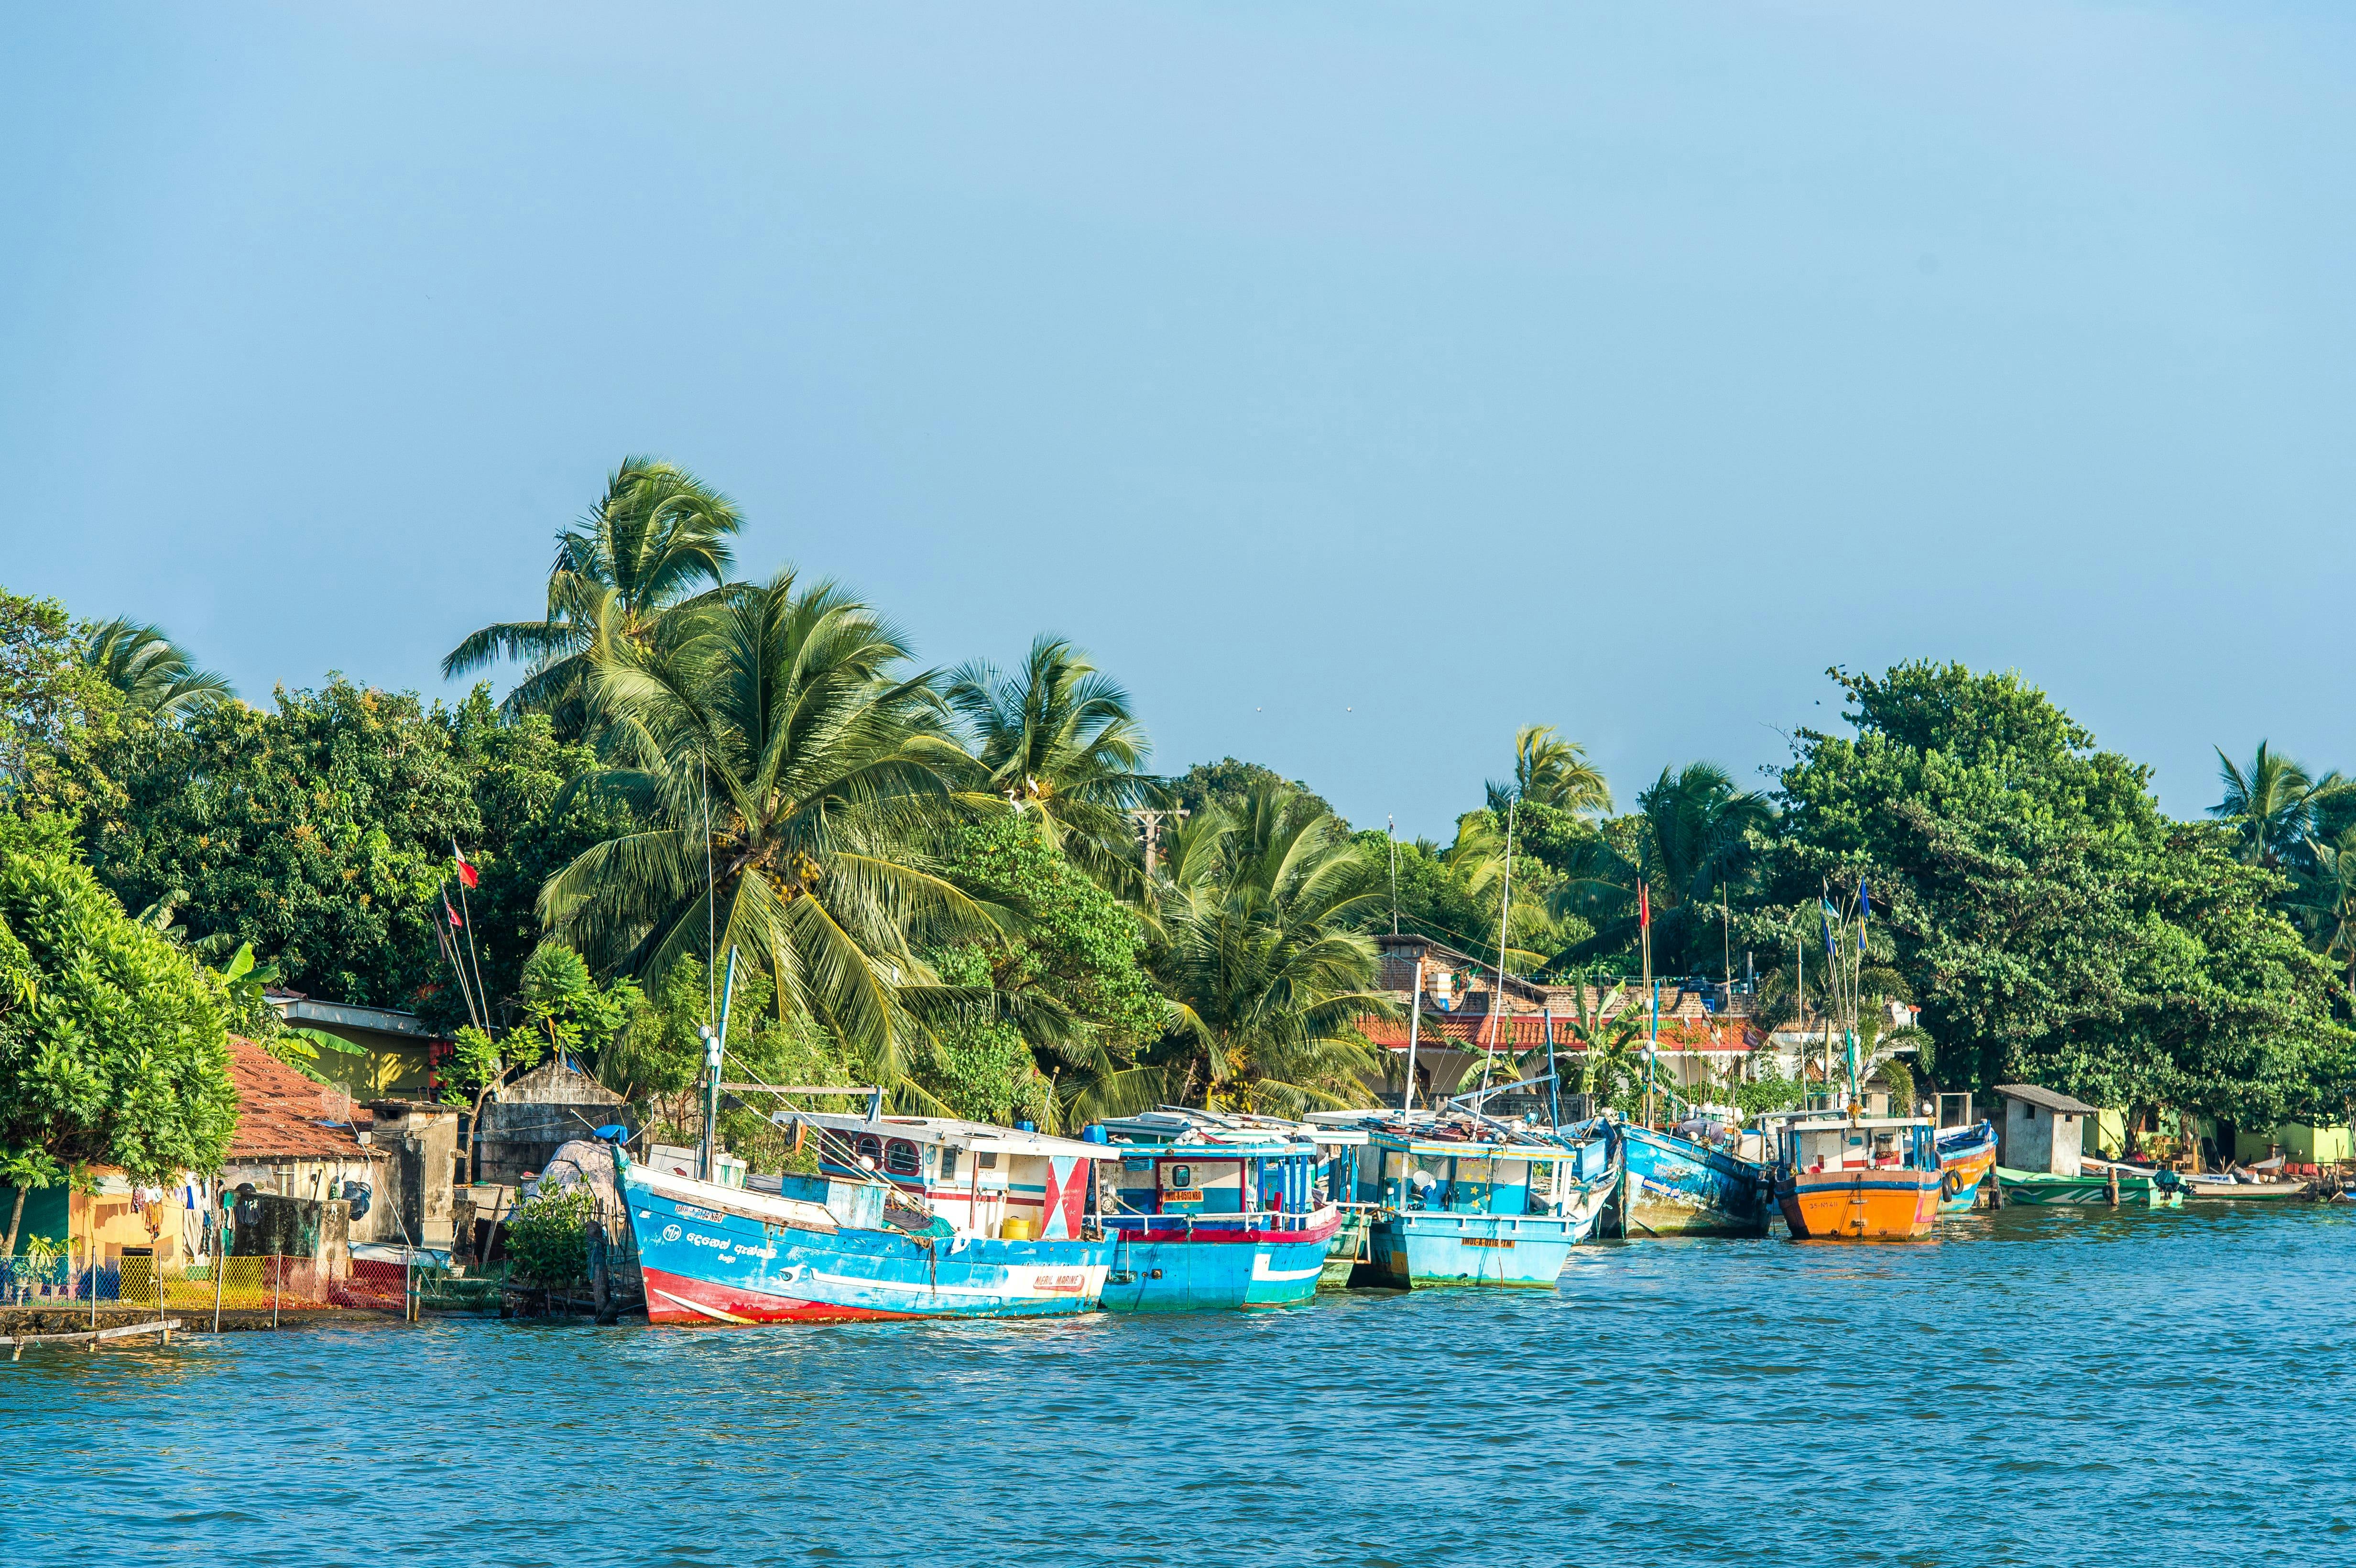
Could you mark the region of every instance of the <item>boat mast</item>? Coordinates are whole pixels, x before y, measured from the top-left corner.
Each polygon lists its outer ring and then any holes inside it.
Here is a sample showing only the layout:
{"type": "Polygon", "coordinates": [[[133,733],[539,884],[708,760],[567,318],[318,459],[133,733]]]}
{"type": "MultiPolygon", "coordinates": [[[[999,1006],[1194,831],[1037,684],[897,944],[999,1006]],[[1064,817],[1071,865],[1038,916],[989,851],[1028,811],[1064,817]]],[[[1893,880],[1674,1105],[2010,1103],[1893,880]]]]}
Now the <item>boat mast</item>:
{"type": "Polygon", "coordinates": [[[1415,961],[1410,1002],[1410,1019],[1405,1083],[1402,1103],[1403,1116],[1411,1115],[1415,1088],[1415,1077],[1420,1008],[1420,989],[1423,963],[1422,955],[1419,952],[1415,961]]]}
{"type": "Polygon", "coordinates": [[[1495,977],[1481,1089],[1475,1099],[1474,1108],[1477,1112],[1483,1105],[1490,1081],[1494,1076],[1494,1056],[1506,1005],[1505,964],[1510,913],[1510,893],[1513,861],[1515,823],[1517,801],[1509,804],[1505,860],[1495,977]]]}
{"type": "Polygon", "coordinates": [[[1640,880],[1638,887],[1640,901],[1640,928],[1643,984],[1651,999],[1647,1052],[1645,1106],[1645,1125],[1653,1125],[1655,1065],[1657,1054],[1658,996],[1653,981],[1651,958],[1649,891],[1645,883],[1640,880]]]}

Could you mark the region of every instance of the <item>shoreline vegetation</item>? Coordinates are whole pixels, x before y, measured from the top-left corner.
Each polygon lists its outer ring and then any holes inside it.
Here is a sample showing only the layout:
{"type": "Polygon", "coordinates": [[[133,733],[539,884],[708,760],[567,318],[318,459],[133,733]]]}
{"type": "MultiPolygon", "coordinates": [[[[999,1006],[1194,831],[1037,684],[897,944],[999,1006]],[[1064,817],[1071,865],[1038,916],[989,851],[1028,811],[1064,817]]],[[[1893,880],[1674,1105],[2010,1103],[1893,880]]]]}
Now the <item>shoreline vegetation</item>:
{"type": "MultiPolygon", "coordinates": [[[[314,1076],[337,1041],[281,1022],[263,988],[412,1012],[455,1041],[439,1092],[459,1105],[557,1052],[595,1075],[661,1136],[693,1128],[717,958],[739,953],[726,1050],[763,1082],[880,1085],[898,1110],[1059,1130],[1167,1103],[1285,1115],[1361,1103],[1391,1068],[1360,1027],[1403,1011],[1378,982],[1375,935],[1394,923],[1531,977],[1611,983],[1634,974],[1640,885],[1651,912],[1654,973],[1739,985],[1763,1028],[1821,1009],[1816,943],[1826,891],[1871,886],[1864,999],[1917,1008],[1911,1061],[1879,1069],[1894,1102],[2028,1081],[2126,1112],[2130,1141],[2179,1136],[2178,1118],[2340,1124],[2356,1097],[2356,781],[2307,770],[2269,747],[2221,763],[2221,801],[2204,820],[2167,817],[2141,765],[2110,751],[2019,675],[1913,661],[1876,675],[1833,669],[1846,729],[1795,731],[1791,759],[1758,791],[1706,761],[1666,764],[1623,805],[1577,741],[1538,723],[1499,743],[1500,773],[1443,844],[1352,827],[1307,785],[1234,757],[1160,774],[1130,695],[1073,643],[1042,635],[1014,667],[921,666],[913,636],[848,586],[795,568],[740,576],[736,505],[676,465],[631,457],[558,541],[547,581],[516,586],[531,613],[459,640],[444,673],[512,675],[446,703],[331,677],[250,706],[155,627],[0,591],[0,1182],[21,1195],[114,1166],[142,1180],[218,1168],[235,1119],[225,1040],[235,1032],[314,1076]]],[[[756,1107],[723,1104],[721,1140],[770,1169],[792,1153],[756,1107]]],[[[1642,1065],[1624,1042],[1588,1064],[1601,1102],[1633,1104],[1642,1065]]],[[[1798,1102],[1800,1084],[1736,1072],[1725,1093],[1750,1111],[1798,1102]]]]}

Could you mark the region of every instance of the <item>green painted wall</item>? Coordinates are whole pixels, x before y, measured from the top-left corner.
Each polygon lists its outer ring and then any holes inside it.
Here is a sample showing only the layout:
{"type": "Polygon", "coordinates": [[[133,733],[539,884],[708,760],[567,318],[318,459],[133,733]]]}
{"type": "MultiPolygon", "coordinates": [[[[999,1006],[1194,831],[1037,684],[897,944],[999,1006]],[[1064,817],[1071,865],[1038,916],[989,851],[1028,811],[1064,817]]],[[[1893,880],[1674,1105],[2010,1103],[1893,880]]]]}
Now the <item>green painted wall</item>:
{"type": "Polygon", "coordinates": [[[2283,1124],[2269,1131],[2244,1132],[2237,1134],[2235,1157],[2244,1163],[2268,1158],[2269,1146],[2278,1146],[2291,1163],[2319,1164],[2356,1158],[2356,1139],[2348,1125],[2326,1125],[2283,1124]]]}
{"type": "MultiPolygon", "coordinates": [[[[37,1234],[61,1240],[69,1239],[70,1189],[62,1183],[27,1191],[24,1213],[18,1235],[18,1246],[21,1251],[26,1238],[37,1234]]],[[[8,1218],[13,1211],[17,1196],[15,1189],[0,1184],[0,1238],[5,1238],[8,1218]]]]}

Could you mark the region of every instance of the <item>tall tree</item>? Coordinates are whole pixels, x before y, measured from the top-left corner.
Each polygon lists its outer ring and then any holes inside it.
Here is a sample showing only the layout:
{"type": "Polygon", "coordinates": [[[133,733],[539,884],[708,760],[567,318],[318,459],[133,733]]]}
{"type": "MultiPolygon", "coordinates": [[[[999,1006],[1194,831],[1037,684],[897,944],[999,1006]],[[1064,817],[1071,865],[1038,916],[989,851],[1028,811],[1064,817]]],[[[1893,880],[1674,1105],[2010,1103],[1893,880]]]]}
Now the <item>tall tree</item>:
{"type": "Polygon", "coordinates": [[[222,675],[198,668],[191,656],[155,625],[117,618],[92,627],[83,637],[84,662],[122,696],[128,709],[164,720],[176,720],[234,697],[233,688],[222,675]]]}
{"type": "Polygon", "coordinates": [[[70,825],[60,818],[0,814],[0,1150],[18,1181],[19,1202],[7,1225],[7,1246],[13,1249],[25,1181],[53,1179],[76,1164],[116,1164],[144,1180],[218,1168],[237,1115],[228,1073],[224,998],[182,951],[151,926],[132,919],[73,852],[70,825]]]}
{"type": "Polygon", "coordinates": [[[2026,1078],[2112,1106],[2167,1103],[2258,1124],[2282,1115],[2311,1077],[2311,1062],[2340,1050],[2346,1034],[2330,1021],[2328,972],[2269,904],[2282,880],[2262,867],[2240,863],[2226,828],[2170,822],[2158,811],[2144,768],[2095,748],[2092,735],[2016,675],[1978,675],[1961,667],[1908,663],[1877,677],[1833,672],[1848,696],[1853,737],[1804,731],[1783,775],[1782,897],[1803,902],[1828,875],[1844,884],[1867,874],[1896,968],[1922,1004],[1943,1080],[1984,1084],[2026,1078]]]}
{"type": "Polygon", "coordinates": [[[2315,779],[2304,767],[2261,741],[2246,769],[2217,749],[2223,795],[2209,814],[2225,823],[2233,833],[2242,859],[2272,869],[2283,869],[2286,859],[2306,851],[2316,827],[2319,810],[2329,803],[2356,792],[2356,784],[2334,773],[2315,779]]]}
{"type": "Polygon", "coordinates": [[[443,660],[443,676],[452,678],[507,659],[524,663],[527,671],[502,705],[510,715],[533,709],[553,712],[566,735],[576,734],[584,715],[594,654],[600,645],[617,640],[646,646],[667,617],[700,602],[723,582],[734,562],[729,542],[743,524],[734,502],[682,468],[649,457],[630,456],[609,476],[605,495],[582,520],[558,533],[542,618],[487,625],[467,637],[443,660]]]}
{"type": "Polygon", "coordinates": [[[1555,960],[1562,964],[1625,949],[1638,939],[1641,910],[1637,886],[1644,883],[1653,917],[1655,965],[1657,973],[1674,974],[1716,967],[1721,944],[1714,941],[1722,892],[1739,890],[1757,859],[1760,839],[1775,826],[1775,808],[1763,794],[1739,789],[1722,767],[1697,762],[1674,771],[1665,767],[1655,782],[1639,794],[1635,816],[1612,823],[1576,864],[1553,902],[1558,914],[1580,914],[1591,923],[1595,933],[1555,960]]]}
{"type": "Polygon", "coordinates": [[[1151,783],[1141,772],[1150,747],[1125,689],[1096,668],[1086,655],[1063,639],[1043,636],[1033,642],[1021,673],[1010,677],[985,661],[973,661],[951,672],[943,697],[970,731],[974,766],[970,788],[1004,800],[1036,821],[1047,844],[1062,849],[1107,886],[1131,890],[1138,880],[1125,810],[1144,797],[1151,783]]]}
{"type": "Polygon", "coordinates": [[[1533,725],[1521,728],[1515,736],[1514,778],[1510,786],[1493,781],[1486,785],[1489,810],[1502,817],[1509,803],[1543,805],[1568,814],[1610,811],[1613,807],[1611,792],[1602,772],[1587,759],[1583,744],[1561,739],[1554,727],[1533,725]]]}
{"type": "Polygon", "coordinates": [[[1387,897],[1385,867],[1317,803],[1290,789],[1263,786],[1232,816],[1216,807],[1201,812],[1173,835],[1158,905],[1162,944],[1154,955],[1156,973],[1180,1019],[1125,1087],[1139,1097],[1282,1112],[1347,1103],[1360,1093],[1376,1061],[1357,1022],[1393,1012],[1387,996],[1374,989],[1376,954],[1372,940],[1357,928],[1387,897]]]}
{"type": "Polygon", "coordinates": [[[597,965],[636,973],[653,989],[680,959],[736,948],[768,973],[781,1008],[813,1018],[894,1086],[916,1088],[913,1068],[924,1027],[910,1005],[935,996],[937,980],[918,949],[926,933],[947,941],[996,931],[988,911],[933,869],[930,842],[949,812],[948,776],[963,755],[939,729],[939,708],[925,675],[906,675],[907,645],[877,613],[830,582],[803,587],[789,571],[763,586],[734,589],[646,641],[616,640],[598,648],[594,696],[602,765],[584,784],[625,802],[637,827],[589,848],[549,880],[540,901],[545,925],[597,965]]]}

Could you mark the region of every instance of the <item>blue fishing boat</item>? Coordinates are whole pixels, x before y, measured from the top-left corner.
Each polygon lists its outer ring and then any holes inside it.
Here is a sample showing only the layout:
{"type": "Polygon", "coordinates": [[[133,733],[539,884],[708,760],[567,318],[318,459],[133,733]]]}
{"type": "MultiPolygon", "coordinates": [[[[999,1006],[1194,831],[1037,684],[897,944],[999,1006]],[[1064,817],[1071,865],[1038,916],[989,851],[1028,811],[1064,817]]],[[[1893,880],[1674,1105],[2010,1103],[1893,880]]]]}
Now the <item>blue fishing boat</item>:
{"type": "Polygon", "coordinates": [[[670,1324],[737,1324],[1062,1315],[1095,1309],[1103,1292],[1113,1245],[1087,1214],[1101,1146],[946,1118],[860,1117],[795,1113],[787,1118],[818,1138],[820,1173],[768,1179],[769,1190],[746,1189],[652,1168],[616,1150],[616,1168],[638,1248],[650,1322],[670,1324]]]}
{"type": "Polygon", "coordinates": [[[1319,1147],[1291,1124],[1267,1118],[1166,1106],[1151,1114],[1098,1124],[1087,1136],[1104,1139],[1105,1167],[1098,1220],[1114,1246],[1102,1305],[1113,1310],[1167,1310],[1280,1307],[1302,1303],[1314,1296],[1343,1211],[1317,1190],[1319,1147]]]}
{"type": "MultiPolygon", "coordinates": [[[[1539,1133],[1458,1111],[1439,1114],[1355,1113],[1369,1137],[1359,1164],[1358,1199],[1376,1206],[1368,1233],[1370,1283],[1403,1288],[1446,1285],[1552,1286],[1574,1244],[1590,1236],[1617,1180],[1616,1142],[1608,1125],[1590,1124],[1591,1136],[1539,1133]]],[[[1312,1120],[1342,1119],[1342,1114],[1318,1114],[1312,1120]]]]}
{"type": "Polygon", "coordinates": [[[1698,1124],[1688,1124],[1689,1136],[1627,1125],[1619,1128],[1625,1175],[1619,1203],[1622,1233],[1629,1236],[1712,1235],[1755,1237],[1765,1235],[1772,1208],[1768,1167],[1718,1145],[1698,1124]]]}
{"type": "Polygon", "coordinates": [[[1995,1167],[1997,1139],[1992,1122],[1983,1120],[1976,1125],[1942,1129],[1935,1136],[1936,1157],[1942,1178],[1938,1213],[1954,1213],[1970,1211],[1995,1167]]]}

